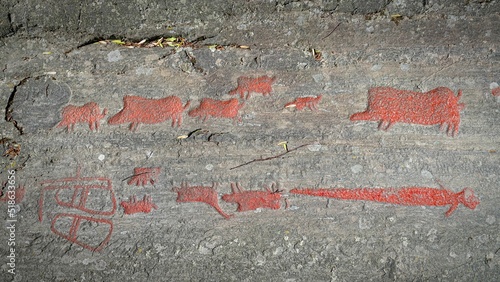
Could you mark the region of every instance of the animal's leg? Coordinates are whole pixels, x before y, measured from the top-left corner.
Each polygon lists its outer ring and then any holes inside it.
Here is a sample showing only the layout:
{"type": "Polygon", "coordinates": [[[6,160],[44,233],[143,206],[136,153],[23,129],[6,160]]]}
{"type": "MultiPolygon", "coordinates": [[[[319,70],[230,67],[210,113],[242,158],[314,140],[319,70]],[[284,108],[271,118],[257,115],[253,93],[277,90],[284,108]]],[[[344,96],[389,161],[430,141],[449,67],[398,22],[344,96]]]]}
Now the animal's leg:
{"type": "Polygon", "coordinates": [[[243,192],[243,188],[241,187],[240,183],[237,182],[236,185],[237,189],[239,193],[243,192]]]}
{"type": "Polygon", "coordinates": [[[132,122],[129,127],[129,130],[133,132],[135,132],[137,128],[138,123],[134,122],[132,122]]]}
{"type": "MultiPolygon", "coordinates": [[[[445,214],[446,217],[448,217],[457,209],[458,205],[458,201],[453,201],[455,202],[451,203],[451,206],[445,214]]],[[[456,194],[453,195],[456,196],[456,194]]]]}
{"type": "Polygon", "coordinates": [[[236,194],[237,192],[237,188],[235,184],[236,183],[231,183],[230,186],[231,184],[231,189],[233,194],[236,194]]]}
{"type": "Polygon", "coordinates": [[[381,120],[381,122],[379,124],[378,129],[381,130],[386,131],[390,128],[392,127],[393,123],[389,120],[381,120]]]}

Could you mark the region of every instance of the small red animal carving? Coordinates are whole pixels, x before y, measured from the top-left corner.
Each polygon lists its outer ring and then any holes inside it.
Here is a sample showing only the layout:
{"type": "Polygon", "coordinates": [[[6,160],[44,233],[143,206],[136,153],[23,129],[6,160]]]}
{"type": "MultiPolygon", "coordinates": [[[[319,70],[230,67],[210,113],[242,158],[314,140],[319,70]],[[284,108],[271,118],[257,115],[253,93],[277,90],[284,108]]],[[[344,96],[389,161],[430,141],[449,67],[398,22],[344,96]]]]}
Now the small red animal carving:
{"type": "Polygon", "coordinates": [[[237,99],[234,98],[232,99],[222,101],[209,98],[203,98],[199,106],[188,113],[189,117],[196,117],[203,118],[203,122],[207,120],[209,116],[219,118],[229,118],[241,120],[242,119],[238,115],[239,110],[244,106],[244,103],[239,104],[237,99]]]}
{"type": "Polygon", "coordinates": [[[441,186],[441,189],[425,187],[380,188],[356,188],[352,189],[342,188],[320,189],[311,189],[307,188],[299,189],[292,189],[289,193],[324,197],[348,200],[362,200],[379,202],[403,205],[414,206],[420,205],[425,206],[443,206],[452,205],[445,214],[448,217],[455,211],[460,203],[471,209],[475,209],[480,202],[474,194],[473,190],[469,188],[465,188],[460,192],[456,193],[441,186]]]}
{"type": "Polygon", "coordinates": [[[292,107],[296,107],[296,109],[300,111],[306,107],[307,107],[311,110],[318,110],[318,108],[317,107],[322,98],[322,95],[320,95],[316,97],[301,97],[297,98],[292,102],[287,103],[284,107],[287,108],[292,107]]]}
{"type": "Polygon", "coordinates": [[[350,118],[351,121],[367,120],[370,121],[380,121],[378,129],[387,130],[395,123],[398,122],[427,125],[440,124],[440,129],[443,130],[447,124],[447,133],[454,136],[458,133],[460,121],[460,111],[464,109],[465,104],[458,102],[463,94],[460,89],[456,97],[450,88],[441,87],[422,93],[404,90],[400,90],[389,87],[378,87],[369,89],[368,98],[368,106],[366,111],[353,114],[350,118]]]}
{"type": "Polygon", "coordinates": [[[243,191],[243,190],[239,183],[231,183],[232,194],[226,194],[222,196],[223,200],[230,203],[234,203],[238,204],[237,212],[240,212],[259,209],[257,208],[261,208],[280,209],[280,204],[281,195],[278,190],[274,190],[274,184],[272,184],[273,191],[266,187],[266,191],[243,191]]]}
{"type": "Polygon", "coordinates": [[[98,104],[94,102],[90,102],[80,106],[68,105],[63,109],[62,114],[62,121],[56,127],[67,127],[68,132],[74,131],[74,125],[77,123],[88,123],[91,131],[98,129],[99,125],[99,121],[104,118],[107,114],[107,109],[103,109],[101,114],[98,104]]]}
{"type": "Polygon", "coordinates": [[[492,95],[495,96],[499,97],[500,95],[500,87],[495,87],[497,88],[492,89],[492,95]]]}
{"type": "MultiPolygon", "coordinates": [[[[58,213],[53,219],[51,223],[51,231],[57,235],[71,242],[89,250],[94,252],[95,251],[99,252],[104,248],[109,241],[111,237],[113,229],[113,224],[111,220],[91,217],[81,215],[65,213],[58,213]],[[92,236],[82,236],[85,240],[85,242],[78,239],[78,232],[82,223],[86,226],[91,226],[98,224],[107,227],[107,233],[101,241],[100,239],[100,243],[92,245],[88,243],[89,239],[94,239],[99,234],[92,234],[92,236]],[[71,226],[67,228],[62,231],[57,228],[66,223],[71,222],[71,226]]],[[[83,229],[87,229],[85,226],[83,229]]]]}
{"type": "Polygon", "coordinates": [[[161,168],[159,167],[153,167],[151,168],[134,168],[134,175],[128,180],[127,184],[130,185],[141,186],[145,186],[148,182],[153,185],[158,179],[159,174],[160,176],[161,168]]]}
{"type": "Polygon", "coordinates": [[[245,96],[245,93],[247,93],[246,98],[247,100],[250,96],[250,92],[260,93],[266,96],[270,94],[272,90],[272,83],[275,81],[276,77],[262,76],[257,78],[247,77],[242,76],[237,79],[238,87],[235,89],[229,92],[230,95],[234,95],[239,93],[242,100],[245,96]]]}
{"type": "Polygon", "coordinates": [[[126,123],[130,122],[130,130],[134,132],[140,123],[151,124],[160,123],[172,118],[172,127],[176,125],[179,126],[182,124],[182,112],[189,107],[191,101],[187,101],[184,107],[180,98],[176,96],[170,96],[159,99],[151,99],[138,96],[126,96],[123,98],[124,106],[122,110],[108,120],[108,124],[114,125],[126,123]]]}
{"type": "Polygon", "coordinates": [[[177,202],[202,202],[207,204],[213,207],[217,211],[224,217],[228,219],[232,216],[225,213],[220,207],[218,203],[218,195],[215,189],[217,185],[216,183],[213,183],[212,187],[196,186],[190,186],[186,183],[182,183],[180,187],[174,187],[173,191],[178,193],[177,202]]]}
{"type": "Polygon", "coordinates": [[[159,208],[153,203],[152,204],[152,200],[151,196],[144,195],[143,199],[141,201],[137,201],[135,196],[130,197],[128,201],[123,201],[119,204],[124,208],[124,213],[127,214],[132,214],[141,212],[144,213],[150,213],[152,210],[152,208],[157,209],[159,208]]]}
{"type": "MultiPolygon", "coordinates": [[[[25,187],[20,185],[14,190],[16,191],[9,190],[5,192],[4,193],[0,198],[0,202],[8,202],[13,200],[16,204],[21,203],[25,195],[26,191],[25,187]]],[[[6,184],[5,182],[4,186],[6,184]]]]}

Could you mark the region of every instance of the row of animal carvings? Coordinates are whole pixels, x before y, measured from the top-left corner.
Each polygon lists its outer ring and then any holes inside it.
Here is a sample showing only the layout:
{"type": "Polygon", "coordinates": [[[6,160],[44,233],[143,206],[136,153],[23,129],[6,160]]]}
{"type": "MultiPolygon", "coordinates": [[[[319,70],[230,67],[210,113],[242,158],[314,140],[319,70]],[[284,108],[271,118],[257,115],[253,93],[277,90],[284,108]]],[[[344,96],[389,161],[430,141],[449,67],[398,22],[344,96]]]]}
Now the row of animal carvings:
{"type": "MultiPolygon", "coordinates": [[[[446,130],[447,134],[454,136],[458,133],[460,122],[460,111],[464,109],[465,104],[459,102],[463,92],[459,90],[456,96],[451,89],[444,87],[439,87],[423,93],[386,87],[373,87],[368,92],[368,105],[365,111],[354,114],[349,118],[353,121],[378,121],[380,130],[387,130],[394,124],[398,122],[425,125],[440,125],[440,130],[446,130]]],[[[173,127],[182,125],[182,113],[190,107],[190,100],[183,104],[180,98],[176,96],[170,96],[158,99],[154,99],[137,96],[125,96],[123,109],[109,119],[107,124],[116,125],[130,122],[130,130],[135,131],[140,123],[155,124],[171,119],[173,127]]],[[[270,95],[275,77],[263,76],[255,78],[242,76],[238,80],[238,87],[228,93],[232,95],[239,94],[242,101],[235,98],[224,100],[218,100],[210,98],[203,98],[198,106],[188,112],[188,116],[205,120],[210,117],[217,118],[227,118],[242,121],[238,111],[245,105],[245,100],[250,98],[251,93],[259,93],[265,96],[270,95]]],[[[72,131],[76,123],[88,123],[90,130],[97,130],[100,122],[107,114],[107,108],[101,112],[97,103],[90,102],[81,106],[67,105],[62,112],[62,120],[56,127],[67,127],[68,131],[72,131]]],[[[318,96],[300,97],[284,105],[285,108],[295,107],[298,111],[307,108],[316,111],[323,95],[318,96]]]]}

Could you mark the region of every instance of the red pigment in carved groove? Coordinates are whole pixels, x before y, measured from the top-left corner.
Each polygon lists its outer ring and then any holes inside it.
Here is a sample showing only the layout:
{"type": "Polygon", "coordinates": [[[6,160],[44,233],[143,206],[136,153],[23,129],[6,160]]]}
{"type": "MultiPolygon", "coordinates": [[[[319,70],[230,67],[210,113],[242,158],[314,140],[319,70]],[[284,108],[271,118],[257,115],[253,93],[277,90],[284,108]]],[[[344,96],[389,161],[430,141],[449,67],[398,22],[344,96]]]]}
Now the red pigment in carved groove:
{"type": "Polygon", "coordinates": [[[98,104],[94,102],[90,102],[80,106],[68,105],[63,109],[62,114],[62,121],[56,127],[62,127],[66,126],[69,133],[70,132],[73,131],[75,123],[88,123],[89,127],[91,131],[98,129],[99,125],[99,121],[105,117],[107,113],[107,109],[104,109],[101,114],[98,104]]]}
{"type": "Polygon", "coordinates": [[[186,183],[182,183],[180,187],[174,187],[173,191],[178,193],[177,202],[200,202],[205,203],[211,206],[216,210],[224,217],[228,219],[232,216],[225,213],[220,207],[218,203],[218,195],[215,189],[217,185],[215,182],[211,187],[197,186],[190,186],[186,183]]]}
{"type": "Polygon", "coordinates": [[[302,188],[298,189],[296,188],[291,190],[290,193],[324,197],[348,200],[362,200],[413,206],[421,205],[424,206],[443,206],[452,205],[445,214],[447,216],[451,215],[460,203],[471,209],[475,209],[480,202],[474,194],[473,190],[469,188],[465,188],[461,192],[455,193],[451,190],[422,187],[403,187],[401,188],[355,188],[351,189],[345,188],[317,189],[302,188]]]}
{"type": "Polygon", "coordinates": [[[245,92],[247,94],[245,99],[249,99],[251,92],[260,93],[266,96],[270,94],[272,90],[272,83],[275,81],[276,77],[263,76],[255,78],[242,76],[237,79],[238,87],[235,89],[229,92],[230,95],[234,95],[239,94],[242,99],[245,97],[245,92]]]}
{"type": "Polygon", "coordinates": [[[135,195],[131,197],[130,196],[129,201],[123,201],[119,204],[124,208],[124,212],[125,214],[144,213],[149,213],[151,212],[153,208],[158,210],[158,208],[153,202],[152,204],[152,200],[151,196],[145,195],[144,196],[142,200],[138,201],[137,200],[135,195]]]}
{"type": "Polygon", "coordinates": [[[492,89],[492,95],[495,96],[499,96],[500,98],[500,87],[495,87],[497,88],[492,89]]]}
{"type": "Polygon", "coordinates": [[[45,194],[49,191],[56,191],[55,196],[56,203],[61,207],[74,208],[90,214],[108,216],[114,214],[116,207],[116,200],[110,179],[102,177],[81,177],[80,168],[78,168],[76,176],[52,180],[48,180],[41,182],[42,189],[39,200],[39,221],[43,221],[43,209],[45,198],[45,194]],[[96,204],[87,202],[91,192],[108,194],[109,202],[105,204],[107,209],[103,210],[97,210],[90,208],[96,204]],[[68,198],[62,198],[62,193],[67,193],[68,198]]]}
{"type": "Polygon", "coordinates": [[[127,184],[130,185],[141,186],[145,186],[148,182],[153,185],[158,180],[158,176],[160,175],[161,168],[159,167],[153,167],[151,168],[134,168],[134,175],[128,180],[127,184]]]}
{"type": "Polygon", "coordinates": [[[140,123],[149,124],[154,124],[163,122],[169,119],[172,119],[172,127],[176,125],[179,126],[182,124],[182,112],[190,106],[190,100],[183,106],[180,98],[176,96],[170,96],[159,99],[151,99],[138,96],[126,96],[123,98],[124,106],[122,110],[108,120],[108,124],[114,125],[117,124],[121,124],[130,122],[130,130],[134,132],[140,123]]]}
{"type": "Polygon", "coordinates": [[[238,115],[239,111],[244,105],[244,103],[239,104],[237,99],[234,98],[232,99],[222,101],[209,98],[204,98],[198,107],[190,111],[188,114],[191,117],[196,117],[203,118],[203,122],[207,120],[209,116],[217,118],[231,118],[241,120],[241,119],[238,115]]]}
{"type": "MultiPolygon", "coordinates": [[[[25,195],[26,191],[25,187],[20,185],[14,190],[16,191],[6,191],[2,193],[4,193],[0,198],[0,202],[8,202],[12,197],[11,198],[12,193],[9,192],[13,192],[15,197],[14,200],[14,201],[16,204],[21,203],[25,195]]],[[[4,184],[4,188],[5,186],[7,182],[5,183],[4,184]]]]}
{"type": "Polygon", "coordinates": [[[297,98],[292,102],[287,103],[284,107],[287,108],[292,107],[296,107],[297,110],[301,110],[307,107],[311,110],[318,110],[318,108],[317,107],[322,98],[322,95],[320,95],[316,97],[301,97],[297,98]]]}
{"type": "MultiPolygon", "coordinates": [[[[226,194],[222,196],[223,200],[230,203],[234,203],[238,204],[237,212],[240,212],[259,209],[257,208],[261,208],[280,209],[280,204],[281,194],[277,191],[273,191],[266,187],[266,191],[243,191],[243,190],[239,183],[231,183],[232,194],[226,194]]],[[[274,189],[274,184],[272,184],[272,188],[274,189]]]]}
{"type": "Polygon", "coordinates": [[[426,125],[430,125],[439,124],[442,131],[447,126],[447,133],[454,136],[458,133],[460,121],[460,111],[464,109],[465,104],[458,103],[463,93],[459,89],[457,97],[449,88],[441,87],[422,93],[397,89],[389,87],[376,87],[370,89],[368,95],[368,106],[366,111],[353,114],[350,118],[351,121],[367,120],[368,121],[379,121],[379,129],[388,130],[394,123],[399,122],[426,125]]]}
{"type": "MultiPolygon", "coordinates": [[[[91,251],[99,251],[103,249],[109,241],[111,237],[113,229],[113,224],[111,220],[90,217],[81,215],[64,213],[58,213],[54,218],[51,223],[51,231],[57,235],[73,243],[81,246],[91,251]],[[84,242],[78,239],[78,232],[82,223],[86,226],[90,226],[90,224],[102,224],[107,226],[107,235],[97,244],[92,245],[86,242],[84,242]],[[67,233],[61,231],[55,226],[61,226],[64,221],[70,221],[71,225],[67,233]]],[[[93,239],[98,236],[92,233],[92,236],[81,236],[87,240],[89,239],[93,239]]]]}

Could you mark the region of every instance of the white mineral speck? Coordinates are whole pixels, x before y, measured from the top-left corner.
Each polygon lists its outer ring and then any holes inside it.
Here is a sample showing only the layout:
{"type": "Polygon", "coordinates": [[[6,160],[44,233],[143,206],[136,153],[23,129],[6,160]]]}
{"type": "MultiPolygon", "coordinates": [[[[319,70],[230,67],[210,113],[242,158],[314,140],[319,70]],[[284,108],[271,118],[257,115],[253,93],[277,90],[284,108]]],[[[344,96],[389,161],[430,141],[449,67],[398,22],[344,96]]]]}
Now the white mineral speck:
{"type": "Polygon", "coordinates": [[[428,179],[432,179],[433,177],[432,173],[424,169],[425,170],[421,170],[421,176],[428,179]]]}
{"type": "Polygon", "coordinates": [[[108,62],[116,62],[122,59],[124,59],[123,58],[119,50],[115,50],[108,53],[107,58],[108,62]]]}
{"type": "Polygon", "coordinates": [[[377,71],[381,69],[382,67],[382,65],[378,64],[376,64],[372,66],[371,69],[373,71],[377,71]]]}
{"type": "Polygon", "coordinates": [[[105,155],[104,154],[100,154],[98,157],[98,160],[103,161],[105,159],[105,155]]]}
{"type": "Polygon", "coordinates": [[[351,167],[351,171],[356,174],[362,172],[363,170],[363,166],[358,164],[356,165],[355,165],[351,167]]]}
{"type": "Polygon", "coordinates": [[[492,215],[488,215],[486,219],[486,222],[491,225],[495,223],[496,219],[495,216],[492,215]]]}
{"type": "Polygon", "coordinates": [[[211,171],[213,169],[213,165],[212,164],[208,164],[204,167],[208,170],[211,171]]]}

